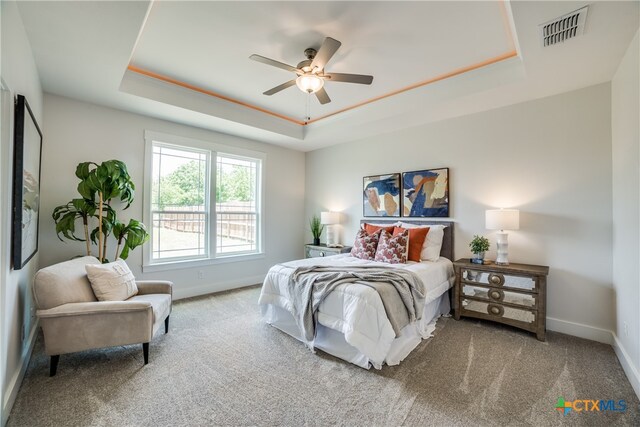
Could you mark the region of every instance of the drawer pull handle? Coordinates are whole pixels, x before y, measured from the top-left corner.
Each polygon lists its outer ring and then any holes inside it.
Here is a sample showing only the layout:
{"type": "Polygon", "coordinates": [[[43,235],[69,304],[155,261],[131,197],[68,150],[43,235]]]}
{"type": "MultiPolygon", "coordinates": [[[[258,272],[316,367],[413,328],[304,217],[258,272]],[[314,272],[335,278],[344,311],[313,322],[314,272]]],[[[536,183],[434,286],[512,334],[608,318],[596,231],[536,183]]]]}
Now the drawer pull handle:
{"type": "Polygon", "coordinates": [[[325,253],[321,251],[320,253],[319,251],[320,257],[324,257],[325,255],[325,253]]]}
{"type": "Polygon", "coordinates": [[[496,290],[494,289],[489,292],[489,294],[490,298],[496,300],[500,301],[503,299],[504,295],[500,290],[496,290]]]}
{"type": "Polygon", "coordinates": [[[487,312],[492,315],[501,317],[504,313],[504,309],[502,306],[490,304],[487,308],[487,312]]]}
{"type": "Polygon", "coordinates": [[[489,275],[489,283],[493,285],[502,285],[504,282],[504,278],[502,275],[493,273],[489,275]]]}

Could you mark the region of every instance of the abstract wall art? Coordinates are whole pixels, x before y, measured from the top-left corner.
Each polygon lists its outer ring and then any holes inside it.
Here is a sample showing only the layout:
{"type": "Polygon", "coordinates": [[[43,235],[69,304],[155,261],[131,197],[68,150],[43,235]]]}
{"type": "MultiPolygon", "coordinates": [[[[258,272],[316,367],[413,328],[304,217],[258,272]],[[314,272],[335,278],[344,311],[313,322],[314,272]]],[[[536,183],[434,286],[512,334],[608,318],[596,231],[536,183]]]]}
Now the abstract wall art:
{"type": "Polygon", "coordinates": [[[363,177],[363,216],[368,217],[400,217],[400,173],[363,177]]]}
{"type": "Polygon", "coordinates": [[[13,190],[12,258],[13,268],[19,270],[35,255],[38,249],[40,181],[42,134],[30,108],[24,96],[18,95],[15,102],[14,163],[13,190]]]}
{"type": "Polygon", "coordinates": [[[408,217],[449,217],[449,190],[448,186],[449,168],[442,168],[440,169],[435,169],[407,172],[402,173],[402,190],[403,216],[408,217]]]}

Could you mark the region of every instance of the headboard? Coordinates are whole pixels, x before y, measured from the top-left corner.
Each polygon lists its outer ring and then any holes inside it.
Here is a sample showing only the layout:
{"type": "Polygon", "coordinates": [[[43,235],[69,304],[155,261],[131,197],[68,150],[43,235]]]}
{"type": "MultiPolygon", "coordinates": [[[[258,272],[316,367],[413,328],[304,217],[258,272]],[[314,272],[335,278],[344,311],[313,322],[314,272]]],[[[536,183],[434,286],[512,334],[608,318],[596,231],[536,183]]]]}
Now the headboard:
{"type": "Polygon", "coordinates": [[[379,224],[387,224],[391,225],[400,221],[417,225],[445,225],[444,232],[443,243],[441,249],[440,255],[452,261],[455,261],[454,256],[454,222],[452,221],[417,220],[405,218],[377,218],[360,219],[360,224],[366,223],[379,224]]]}

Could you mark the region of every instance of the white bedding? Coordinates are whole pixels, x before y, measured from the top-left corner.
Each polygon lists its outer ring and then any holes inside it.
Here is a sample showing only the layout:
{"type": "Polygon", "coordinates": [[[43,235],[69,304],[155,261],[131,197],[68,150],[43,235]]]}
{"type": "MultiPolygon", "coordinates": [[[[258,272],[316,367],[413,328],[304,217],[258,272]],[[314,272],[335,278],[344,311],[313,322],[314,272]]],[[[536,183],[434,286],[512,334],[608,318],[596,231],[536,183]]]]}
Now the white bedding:
{"type": "MultiPolygon", "coordinates": [[[[319,325],[341,333],[347,343],[364,356],[375,367],[379,369],[384,362],[390,362],[389,358],[396,336],[388,319],[380,296],[373,288],[356,284],[341,285],[328,295],[319,308],[317,318],[319,325]]],[[[291,310],[291,303],[285,295],[290,274],[296,267],[314,265],[348,266],[369,265],[379,265],[410,270],[419,276],[425,285],[426,293],[425,306],[431,306],[434,313],[440,305],[441,296],[451,287],[453,276],[453,267],[451,261],[442,257],[436,262],[423,261],[419,263],[411,262],[407,264],[389,264],[359,259],[346,254],[321,258],[311,258],[289,262],[272,267],[265,278],[259,301],[265,321],[280,327],[272,321],[278,316],[282,317],[281,310],[275,311],[272,306],[278,307],[287,311],[291,310]]],[[[433,328],[431,318],[426,322],[419,321],[404,328],[401,335],[416,335],[419,341],[423,337],[429,336],[433,328]]],[[[301,339],[291,328],[281,328],[295,337],[301,339]]],[[[316,343],[307,343],[311,348],[316,343]]]]}

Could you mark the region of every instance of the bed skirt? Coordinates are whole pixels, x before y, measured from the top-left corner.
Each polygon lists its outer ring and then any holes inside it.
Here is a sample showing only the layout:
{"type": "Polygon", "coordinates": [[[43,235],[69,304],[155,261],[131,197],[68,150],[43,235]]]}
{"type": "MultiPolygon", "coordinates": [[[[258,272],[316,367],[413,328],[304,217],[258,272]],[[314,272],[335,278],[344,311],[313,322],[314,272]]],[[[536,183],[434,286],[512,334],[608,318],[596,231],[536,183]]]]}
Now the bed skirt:
{"type": "MultiPolygon", "coordinates": [[[[409,355],[418,345],[422,339],[433,336],[437,319],[442,315],[447,315],[450,311],[450,305],[449,292],[444,292],[441,296],[425,305],[423,316],[419,321],[411,323],[401,330],[399,336],[394,339],[386,352],[386,356],[383,362],[374,361],[346,341],[343,333],[330,328],[318,323],[316,327],[316,337],[313,344],[314,348],[319,349],[334,356],[366,369],[372,366],[377,369],[381,369],[383,363],[391,366],[397,365],[409,355]]],[[[300,332],[292,315],[286,310],[272,304],[262,304],[261,309],[263,320],[298,340],[304,342],[300,336],[300,332]]]]}

